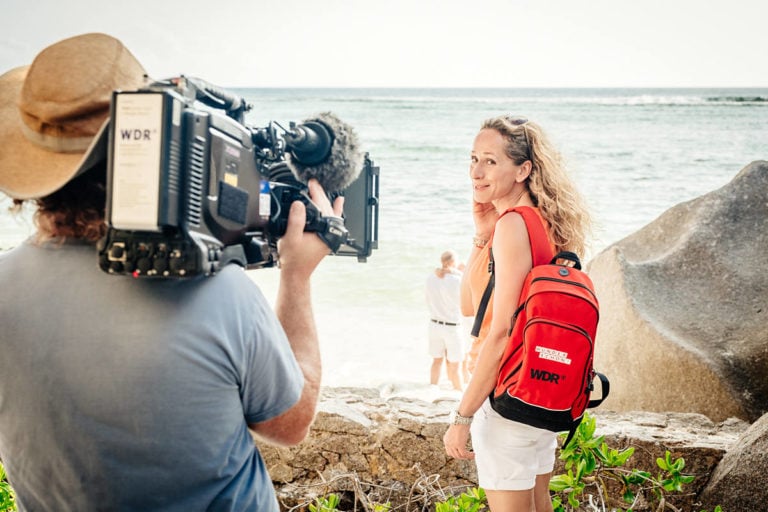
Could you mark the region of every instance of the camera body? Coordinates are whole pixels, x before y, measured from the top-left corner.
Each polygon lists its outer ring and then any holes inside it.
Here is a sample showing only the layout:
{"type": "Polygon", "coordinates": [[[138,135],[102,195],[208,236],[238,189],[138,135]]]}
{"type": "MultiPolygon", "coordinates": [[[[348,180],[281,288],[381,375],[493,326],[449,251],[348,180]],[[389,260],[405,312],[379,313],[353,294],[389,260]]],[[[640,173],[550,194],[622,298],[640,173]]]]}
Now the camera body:
{"type": "Polygon", "coordinates": [[[332,199],[336,192],[345,195],[344,219],[322,215],[311,201],[306,187],[292,171],[286,155],[310,165],[328,158],[335,137],[321,122],[291,123],[290,131],[273,122],[261,129],[244,124],[244,113],[252,107],[243,100],[200,80],[182,77],[170,81],[156,82],[135,91],[114,91],[112,100],[108,149],[107,208],[108,232],[99,244],[99,267],[107,273],[140,277],[189,277],[214,274],[223,265],[234,262],[246,268],[270,267],[278,263],[277,242],[285,232],[290,203],[300,199],[307,207],[306,231],[316,231],[334,254],[354,256],[364,262],[378,243],[378,169],[366,154],[357,176],[343,191],[327,191],[332,199]]]}

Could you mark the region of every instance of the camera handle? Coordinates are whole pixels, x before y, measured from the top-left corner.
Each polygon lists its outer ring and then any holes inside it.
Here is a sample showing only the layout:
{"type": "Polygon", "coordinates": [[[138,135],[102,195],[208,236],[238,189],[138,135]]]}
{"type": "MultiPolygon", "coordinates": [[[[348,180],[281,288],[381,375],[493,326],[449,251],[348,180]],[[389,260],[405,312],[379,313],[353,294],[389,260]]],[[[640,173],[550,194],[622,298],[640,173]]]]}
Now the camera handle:
{"type": "Polygon", "coordinates": [[[337,253],[342,244],[348,240],[348,231],[345,226],[343,218],[334,216],[323,216],[318,221],[318,225],[317,234],[330,249],[333,254],[337,253]]]}
{"type": "Polygon", "coordinates": [[[251,110],[252,106],[243,97],[235,95],[204,80],[198,78],[188,77],[182,77],[191,87],[194,91],[195,99],[211,107],[224,110],[229,117],[242,124],[244,123],[246,112],[251,110]]]}

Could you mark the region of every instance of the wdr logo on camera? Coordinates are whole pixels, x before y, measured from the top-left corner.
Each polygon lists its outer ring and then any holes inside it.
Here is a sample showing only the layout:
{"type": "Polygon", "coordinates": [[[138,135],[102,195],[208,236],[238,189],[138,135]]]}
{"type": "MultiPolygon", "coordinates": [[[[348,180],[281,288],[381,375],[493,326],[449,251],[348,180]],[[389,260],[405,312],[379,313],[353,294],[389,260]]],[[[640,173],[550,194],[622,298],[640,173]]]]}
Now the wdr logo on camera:
{"type": "Polygon", "coordinates": [[[151,141],[154,130],[146,129],[120,129],[120,136],[122,141],[132,141],[137,142],[142,141],[151,141]]]}

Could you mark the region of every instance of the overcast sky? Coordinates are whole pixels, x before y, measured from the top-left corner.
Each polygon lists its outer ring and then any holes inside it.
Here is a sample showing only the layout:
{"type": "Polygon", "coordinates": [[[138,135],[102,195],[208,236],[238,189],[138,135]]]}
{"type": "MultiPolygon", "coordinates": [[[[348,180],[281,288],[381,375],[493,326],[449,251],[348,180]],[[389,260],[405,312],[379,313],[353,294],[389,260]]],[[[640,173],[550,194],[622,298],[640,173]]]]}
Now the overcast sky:
{"type": "Polygon", "coordinates": [[[0,0],[0,72],[30,62],[43,47],[63,38],[90,31],[106,32],[121,39],[155,79],[183,74],[197,76],[222,86],[285,87],[702,87],[768,87],[768,0],[759,0],[427,0],[67,0],[0,0]]]}

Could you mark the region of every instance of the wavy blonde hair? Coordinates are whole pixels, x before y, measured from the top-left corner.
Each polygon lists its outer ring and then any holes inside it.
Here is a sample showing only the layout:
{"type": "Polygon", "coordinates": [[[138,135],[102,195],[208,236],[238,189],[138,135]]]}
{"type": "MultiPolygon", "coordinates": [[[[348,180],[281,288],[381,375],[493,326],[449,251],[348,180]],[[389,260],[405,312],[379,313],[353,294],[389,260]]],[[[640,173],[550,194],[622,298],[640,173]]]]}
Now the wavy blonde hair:
{"type": "Polygon", "coordinates": [[[500,116],[485,120],[480,129],[493,129],[500,133],[507,142],[505,153],[518,165],[522,165],[528,159],[532,164],[531,172],[525,183],[534,203],[540,210],[543,217],[551,226],[551,235],[557,251],[571,251],[583,257],[588,245],[587,239],[591,232],[591,217],[584,200],[567,173],[561,156],[540,126],[533,122],[508,116],[500,116]]]}
{"type": "MultiPolygon", "coordinates": [[[[107,170],[102,166],[94,168],[72,180],[63,187],[50,195],[33,200],[37,208],[33,217],[37,230],[33,238],[37,244],[52,240],[63,243],[68,239],[78,239],[94,244],[106,234],[105,212],[106,192],[105,178],[107,170]]],[[[25,200],[14,199],[13,209],[20,210],[25,200]]]]}

